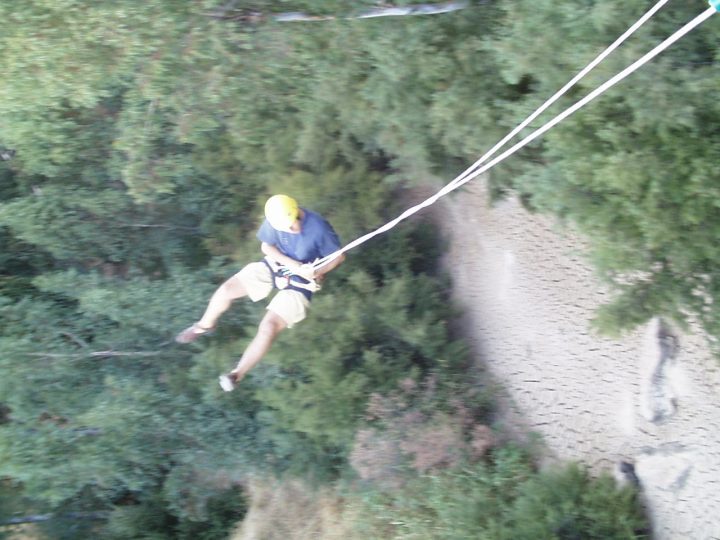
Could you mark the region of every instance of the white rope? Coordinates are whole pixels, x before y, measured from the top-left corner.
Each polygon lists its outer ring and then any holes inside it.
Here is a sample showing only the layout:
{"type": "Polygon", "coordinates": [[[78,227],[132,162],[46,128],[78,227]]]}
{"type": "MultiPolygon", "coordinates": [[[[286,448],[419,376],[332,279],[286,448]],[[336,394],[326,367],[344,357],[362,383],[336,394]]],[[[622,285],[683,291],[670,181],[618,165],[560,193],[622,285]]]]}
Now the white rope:
{"type": "Polygon", "coordinates": [[[648,53],[609,80],[585,97],[519,142],[486,165],[476,170],[456,184],[453,189],[457,188],[485,172],[551,129],[559,123],[618,83],[657,56],[706,20],[716,12],[715,8],[709,8],[648,53]]]}
{"type": "Polygon", "coordinates": [[[527,126],[591,71],[633,34],[670,0],[660,0],[622,35],[601,53],[572,79],[563,87],[550,98],[490,150],[448,185],[452,185],[457,182],[461,181],[464,177],[494,154],[523,129],[527,126]]]}
{"type": "MultiPolygon", "coordinates": [[[[716,7],[711,7],[687,24],[648,53],[609,80],[587,96],[576,103],[491,161],[485,165],[469,173],[465,172],[431,197],[404,212],[398,217],[375,230],[359,238],[333,253],[313,263],[316,269],[322,267],[346,252],[378,235],[391,229],[401,222],[425,207],[429,206],[448,193],[458,188],[487,171],[543,134],[644,65],[713,15],[717,12],[716,7]]],[[[471,170],[484,159],[502,145],[499,144],[468,170],[471,170]]]]}

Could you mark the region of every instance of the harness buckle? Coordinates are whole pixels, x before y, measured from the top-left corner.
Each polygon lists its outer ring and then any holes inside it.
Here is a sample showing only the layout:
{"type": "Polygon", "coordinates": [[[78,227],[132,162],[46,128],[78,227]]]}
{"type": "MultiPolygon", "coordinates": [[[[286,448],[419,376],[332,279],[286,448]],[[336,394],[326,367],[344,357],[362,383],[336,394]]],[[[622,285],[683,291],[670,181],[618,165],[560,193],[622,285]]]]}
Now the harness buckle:
{"type": "Polygon", "coordinates": [[[279,275],[275,274],[274,279],[275,287],[280,290],[282,290],[290,286],[290,275],[279,275]]]}

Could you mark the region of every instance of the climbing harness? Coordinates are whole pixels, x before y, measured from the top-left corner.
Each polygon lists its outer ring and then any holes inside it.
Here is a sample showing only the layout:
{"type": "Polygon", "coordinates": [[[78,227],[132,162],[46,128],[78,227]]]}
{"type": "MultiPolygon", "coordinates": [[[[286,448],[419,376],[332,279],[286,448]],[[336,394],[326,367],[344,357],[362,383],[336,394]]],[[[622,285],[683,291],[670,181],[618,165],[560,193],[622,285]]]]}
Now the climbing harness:
{"type": "Polygon", "coordinates": [[[710,7],[677,31],[645,55],[586,96],[498,156],[481,167],[478,167],[493,155],[513,137],[523,129],[603,60],[633,33],[656,13],[669,0],[661,0],[644,15],[619,38],[559,91],[539,108],[502,140],[464,172],[429,198],[404,212],[398,217],[373,231],[353,241],[331,254],[313,263],[315,269],[321,268],[348,251],[387,231],[422,209],[433,204],[442,197],[492,168],[546,132],[637,70],[720,10],[720,0],[709,0],[710,7]]]}
{"type": "Polygon", "coordinates": [[[313,293],[319,291],[321,288],[320,284],[314,279],[309,280],[295,274],[289,268],[274,261],[266,257],[261,260],[265,264],[272,274],[274,287],[280,290],[294,290],[300,292],[310,301],[313,293]]]}

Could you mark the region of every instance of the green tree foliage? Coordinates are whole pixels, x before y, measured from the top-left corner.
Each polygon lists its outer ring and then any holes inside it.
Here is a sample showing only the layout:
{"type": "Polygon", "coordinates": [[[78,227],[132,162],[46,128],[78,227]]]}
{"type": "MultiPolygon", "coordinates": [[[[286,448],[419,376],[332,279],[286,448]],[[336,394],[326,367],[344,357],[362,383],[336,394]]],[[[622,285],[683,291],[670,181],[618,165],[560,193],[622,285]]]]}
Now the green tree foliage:
{"type": "Polygon", "coordinates": [[[511,524],[506,534],[507,538],[529,539],[538,538],[561,538],[614,539],[641,538],[645,536],[645,525],[637,493],[629,487],[619,489],[613,479],[607,475],[593,480],[585,470],[575,464],[566,468],[544,472],[534,477],[523,487],[510,512],[509,520],[511,524]]]}
{"type": "MultiPolygon", "coordinates": [[[[63,12],[36,2],[17,12],[13,37],[28,40],[28,51],[7,48],[8,72],[45,50],[53,53],[33,68],[46,82],[45,88],[18,92],[22,85],[3,87],[9,98],[0,138],[18,152],[7,170],[8,181],[0,208],[5,244],[14,250],[3,261],[2,323],[3,402],[9,412],[0,439],[3,475],[18,483],[30,500],[59,515],[63,508],[111,510],[107,534],[128,537],[130,529],[159,535],[213,518],[213,502],[250,470],[268,463],[296,470],[303,462],[341,464],[370,389],[390,384],[403,373],[429,369],[446,345],[439,289],[426,278],[422,299],[414,300],[410,278],[413,267],[429,267],[428,254],[407,249],[405,241],[423,246],[422,236],[411,231],[359,259],[360,265],[318,299],[319,320],[279,344],[256,381],[248,381],[247,396],[227,398],[213,384],[217,373],[226,370],[247,342],[260,310],[245,306],[232,311],[209,343],[180,350],[168,344],[173,332],[197,316],[214,285],[234,270],[211,255],[229,257],[243,263],[258,257],[256,241],[243,238],[257,226],[263,192],[286,189],[329,217],[346,239],[382,223],[391,194],[381,176],[386,162],[379,151],[369,152],[336,120],[326,126],[305,110],[317,89],[312,55],[321,50],[312,33],[238,28],[176,4],[160,15],[157,3],[112,8],[104,4],[82,8],[88,13],[69,37],[59,30],[66,18],[76,18],[79,5],[69,2],[63,12]],[[295,360],[286,363],[281,350],[324,349],[330,340],[340,347],[304,374],[295,360]],[[377,313],[357,330],[352,324],[363,319],[363,295],[378,294],[377,313]],[[298,373],[298,390],[281,400],[283,379],[280,369],[298,373]],[[124,39],[96,50],[92,44],[115,26],[124,39]],[[295,407],[320,394],[332,407],[303,412],[295,407]],[[353,317],[328,337],[324,329],[347,313],[353,317]],[[75,40],[78,70],[68,47],[75,40]],[[66,73],[83,72],[76,85],[66,73]],[[431,346],[422,342],[426,332],[434,340],[431,346]],[[395,300],[404,306],[398,317],[395,300]],[[308,448],[305,461],[298,449],[308,448]]],[[[328,94],[327,111],[339,110],[328,94]]]]}
{"type": "Polygon", "coordinates": [[[367,153],[392,156],[392,164],[411,178],[449,167],[449,160],[474,154],[483,143],[488,145],[497,135],[498,108],[494,105],[514,93],[495,75],[496,69],[488,50],[489,40],[478,35],[477,27],[492,29],[498,18],[498,10],[492,6],[438,19],[393,20],[391,32],[387,21],[339,22],[326,26],[324,32],[302,37],[310,52],[325,51],[314,61],[312,102],[303,108],[303,118],[310,118],[301,136],[300,156],[323,155],[317,151],[329,142],[318,136],[324,132],[332,136],[330,129],[337,129],[336,140],[343,144],[356,140],[367,153]]]}
{"type": "MultiPolygon", "coordinates": [[[[648,8],[645,2],[535,1],[480,2],[447,16],[275,23],[269,15],[289,10],[342,16],[375,6],[376,2],[254,0],[235,7],[219,0],[95,2],[33,0],[11,6],[0,20],[0,148],[13,150],[0,160],[0,361],[5,376],[0,381],[0,474],[19,486],[40,512],[109,510],[108,535],[199,535],[194,525],[227,522],[218,497],[237,492],[237,483],[250,468],[337,471],[344,466],[372,392],[391,392],[401,379],[453,372],[463,365],[463,348],[448,339],[446,283],[433,270],[441,242],[429,226],[413,222],[354,251],[314,301],[312,317],[282,338],[237,394],[222,395],[213,380],[243,352],[263,306],[236,305],[211,338],[183,349],[172,344],[172,334],[197,317],[214,286],[259,254],[254,236],[266,194],[285,190],[328,217],[346,242],[396,216],[401,183],[453,177],[555,91],[648,8]]],[[[491,174],[496,190],[517,190],[531,207],[563,217],[592,239],[592,259],[619,296],[597,318],[603,328],[619,330],[658,314],[699,319],[711,334],[720,336],[717,161],[717,26],[709,23],[491,174]]],[[[589,522],[583,508],[613,507],[609,491],[576,471],[524,482],[532,473],[520,472],[505,483],[519,510],[487,529],[502,533],[579,527],[612,537],[616,522],[597,511],[589,522]],[[572,502],[543,491],[543,486],[567,486],[572,502]]],[[[693,3],[672,3],[563,101],[565,106],[625,66],[701,10],[693,3]]],[[[497,507],[482,479],[506,461],[498,458],[477,476],[444,476],[438,485],[497,507]]],[[[454,518],[470,527],[486,518],[456,508],[454,518]]],[[[438,523],[444,523],[452,505],[438,502],[438,523]]],[[[509,469],[526,471],[528,465],[509,460],[509,469]]],[[[440,498],[422,479],[419,490],[440,498]]]]}
{"type": "Polygon", "coordinates": [[[161,56],[169,44],[177,44],[190,12],[185,2],[128,2],[121,6],[103,2],[88,6],[84,3],[72,0],[58,2],[34,0],[8,10],[0,25],[3,80],[0,87],[0,113],[5,120],[0,136],[8,147],[21,149],[18,155],[27,172],[53,176],[69,170],[62,167],[92,146],[90,140],[82,140],[83,123],[80,118],[86,111],[97,110],[110,97],[126,82],[128,75],[146,66],[145,59],[161,56]]]}
{"type": "Polygon", "coordinates": [[[107,538],[121,540],[128,538],[151,538],[161,540],[181,539],[186,540],[223,540],[227,538],[228,532],[243,516],[246,510],[246,504],[241,490],[237,488],[221,492],[210,500],[207,505],[207,518],[198,520],[180,519],[175,515],[168,512],[165,502],[161,497],[151,500],[143,501],[143,504],[119,507],[112,515],[104,532],[107,538]]]}
{"type": "MultiPolygon", "coordinates": [[[[5,331],[1,344],[3,377],[2,390],[8,419],[0,436],[1,475],[19,482],[25,495],[56,515],[64,515],[66,509],[110,510],[146,512],[150,500],[161,500],[168,522],[182,528],[216,521],[215,501],[235,485],[261,450],[253,434],[257,431],[249,417],[236,415],[212,402],[199,400],[198,382],[191,379],[191,353],[170,350],[159,321],[152,325],[150,317],[173,317],[166,313],[148,311],[150,294],[140,294],[142,282],[106,296],[104,288],[118,279],[85,279],[71,272],[60,276],[44,277],[36,283],[50,299],[44,302],[34,299],[3,306],[2,319],[5,331]],[[81,289],[74,306],[70,299],[81,289]]],[[[164,283],[164,290],[149,283],[160,310],[170,307],[163,303],[184,291],[198,276],[164,283]]],[[[47,527],[66,527],[58,522],[54,519],[47,527]]],[[[165,537],[176,537],[169,531],[165,537]]]]}
{"type": "Polygon", "coordinates": [[[443,316],[444,302],[429,280],[405,275],[391,279],[382,287],[377,286],[367,274],[355,271],[340,288],[317,299],[312,320],[289,333],[258,374],[262,385],[256,397],[272,409],[272,430],[295,431],[320,448],[334,449],[342,455],[346,454],[369,394],[391,388],[400,377],[411,377],[422,370],[463,359],[457,347],[449,344],[443,316]]]}
{"type": "MultiPolygon", "coordinates": [[[[717,83],[717,26],[709,25],[691,34],[674,48],[548,134],[544,140],[537,164],[506,182],[523,192],[534,207],[558,214],[574,224],[592,240],[592,256],[601,274],[617,287],[618,299],[600,313],[599,324],[605,329],[618,331],[660,314],[684,321],[691,312],[713,336],[720,332],[720,319],[712,303],[720,291],[716,269],[719,254],[714,239],[719,231],[716,163],[719,150],[715,127],[720,110],[708,90],[717,83]]],[[[643,2],[597,3],[586,17],[586,6],[568,2],[555,8],[538,9],[538,3],[518,1],[508,4],[509,33],[498,45],[506,66],[504,73],[510,83],[528,77],[541,97],[552,93],[624,30],[627,20],[635,20],[647,7],[643,2]],[[538,45],[530,29],[549,26],[556,28],[538,45]]],[[[656,17],[632,40],[588,78],[572,96],[576,99],[654,46],[697,13],[694,5],[674,4],[656,17]]]]}
{"type": "Polygon", "coordinates": [[[645,523],[635,491],[629,488],[618,488],[613,480],[606,476],[593,481],[585,470],[575,465],[546,472],[534,472],[526,456],[516,449],[506,448],[493,453],[490,461],[415,478],[401,489],[380,492],[368,491],[362,506],[365,510],[357,524],[359,531],[371,537],[415,538],[424,539],[442,538],[533,539],[561,540],[577,538],[590,539],[643,539],[645,523]]]}

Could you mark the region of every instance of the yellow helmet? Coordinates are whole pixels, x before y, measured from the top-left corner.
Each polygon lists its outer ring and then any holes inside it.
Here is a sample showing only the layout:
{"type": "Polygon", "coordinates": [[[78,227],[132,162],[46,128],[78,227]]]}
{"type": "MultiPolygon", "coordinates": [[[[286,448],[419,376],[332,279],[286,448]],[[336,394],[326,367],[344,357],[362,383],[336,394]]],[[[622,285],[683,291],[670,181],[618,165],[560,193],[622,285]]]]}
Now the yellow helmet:
{"type": "Polygon", "coordinates": [[[296,200],[286,195],[279,194],[273,196],[268,199],[265,205],[265,216],[272,227],[277,230],[287,231],[299,217],[299,208],[296,200]]]}

